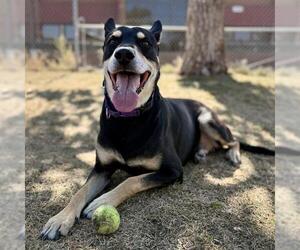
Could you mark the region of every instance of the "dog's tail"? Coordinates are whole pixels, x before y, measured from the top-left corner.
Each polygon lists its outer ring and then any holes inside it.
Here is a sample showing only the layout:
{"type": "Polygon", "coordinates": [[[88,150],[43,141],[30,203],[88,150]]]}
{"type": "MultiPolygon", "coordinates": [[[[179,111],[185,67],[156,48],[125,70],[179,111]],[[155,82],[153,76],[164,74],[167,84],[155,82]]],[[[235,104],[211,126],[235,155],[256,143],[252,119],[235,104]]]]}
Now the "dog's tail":
{"type": "Polygon", "coordinates": [[[275,151],[264,147],[258,146],[253,146],[249,144],[242,142],[240,142],[240,148],[245,151],[256,154],[264,155],[268,155],[273,156],[275,155],[275,151]]]}

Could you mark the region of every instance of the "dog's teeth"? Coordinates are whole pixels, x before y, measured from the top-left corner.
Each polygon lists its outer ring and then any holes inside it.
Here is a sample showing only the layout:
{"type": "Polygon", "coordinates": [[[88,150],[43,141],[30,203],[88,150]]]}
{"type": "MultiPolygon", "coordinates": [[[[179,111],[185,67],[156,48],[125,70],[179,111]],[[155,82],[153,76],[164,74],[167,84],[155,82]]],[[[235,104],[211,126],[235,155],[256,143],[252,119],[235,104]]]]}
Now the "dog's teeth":
{"type": "Polygon", "coordinates": [[[137,94],[140,94],[143,89],[142,87],[139,87],[136,91],[137,94]]]}

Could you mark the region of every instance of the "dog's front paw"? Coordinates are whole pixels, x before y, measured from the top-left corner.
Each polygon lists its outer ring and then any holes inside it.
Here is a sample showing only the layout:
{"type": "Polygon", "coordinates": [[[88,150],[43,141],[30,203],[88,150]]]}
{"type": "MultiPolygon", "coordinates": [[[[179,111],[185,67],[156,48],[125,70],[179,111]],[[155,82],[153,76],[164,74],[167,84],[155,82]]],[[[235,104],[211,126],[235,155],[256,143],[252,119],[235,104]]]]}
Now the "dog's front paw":
{"type": "Polygon", "coordinates": [[[57,240],[59,239],[61,235],[66,236],[73,225],[75,221],[76,217],[73,213],[68,213],[63,210],[52,218],[50,218],[43,228],[43,229],[40,236],[44,240],[57,240]]]}
{"type": "Polygon", "coordinates": [[[99,206],[103,204],[104,203],[102,203],[98,201],[100,200],[96,199],[88,205],[84,210],[83,213],[83,217],[89,219],[91,219],[94,212],[99,206]]]}
{"type": "Polygon", "coordinates": [[[114,206],[116,206],[116,201],[115,203],[114,196],[111,194],[113,193],[112,191],[105,194],[104,194],[90,203],[84,210],[83,213],[83,217],[89,219],[91,219],[94,212],[98,207],[104,204],[108,204],[114,206]]]}

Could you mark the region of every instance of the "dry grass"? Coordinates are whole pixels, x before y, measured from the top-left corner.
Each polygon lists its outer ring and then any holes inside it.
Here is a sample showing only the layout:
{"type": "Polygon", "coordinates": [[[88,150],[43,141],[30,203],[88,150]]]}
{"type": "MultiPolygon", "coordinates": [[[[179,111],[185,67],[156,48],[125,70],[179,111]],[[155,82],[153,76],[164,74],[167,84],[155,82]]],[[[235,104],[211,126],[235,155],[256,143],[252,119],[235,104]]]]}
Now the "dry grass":
{"type": "Polygon", "coordinates": [[[25,176],[24,167],[24,90],[24,74],[21,60],[11,58],[6,60],[6,63],[0,61],[0,100],[1,104],[0,117],[0,148],[1,152],[0,159],[0,221],[0,249],[22,249],[25,243],[17,238],[21,228],[24,223],[24,216],[25,212],[24,205],[24,180],[25,176]]]}
{"type": "Polygon", "coordinates": [[[53,51],[49,53],[42,51],[36,51],[35,53],[31,52],[31,54],[26,52],[26,69],[30,71],[39,71],[52,70],[56,71],[69,70],[74,70],[76,67],[76,59],[71,45],[63,35],[61,35],[56,39],[54,40],[53,47],[53,51]]]}
{"type": "MultiPolygon", "coordinates": [[[[300,205],[299,200],[300,190],[299,186],[300,170],[300,162],[299,157],[277,154],[276,157],[276,247],[279,249],[299,249],[300,245],[300,205]]],[[[300,130],[299,126],[300,122],[299,112],[300,94],[300,87],[299,83],[300,77],[300,72],[299,68],[282,68],[276,71],[276,144],[280,146],[286,146],[295,150],[300,150],[300,130]]]]}
{"type": "MultiPolygon", "coordinates": [[[[26,211],[27,249],[274,249],[274,160],[269,157],[260,157],[242,153],[243,164],[238,168],[233,167],[225,161],[223,155],[218,153],[209,156],[207,162],[197,165],[191,163],[184,167],[184,184],[178,183],[168,187],[147,191],[130,199],[118,208],[121,215],[121,225],[119,231],[109,236],[98,236],[95,232],[90,221],[82,219],[72,230],[68,237],[62,238],[56,242],[43,241],[38,238],[39,232],[48,219],[62,209],[87,176],[94,158],[93,146],[98,127],[98,120],[103,97],[101,85],[102,75],[101,71],[85,72],[71,72],[65,71],[51,72],[46,70],[37,72],[27,71],[26,140],[26,211]]],[[[272,74],[262,75],[243,74],[231,71],[231,75],[212,78],[185,79],[173,73],[163,73],[159,85],[163,96],[182,97],[200,100],[216,110],[242,140],[272,146],[274,142],[274,83],[272,74]]],[[[112,187],[125,178],[126,174],[119,172],[113,177],[112,187]]]]}

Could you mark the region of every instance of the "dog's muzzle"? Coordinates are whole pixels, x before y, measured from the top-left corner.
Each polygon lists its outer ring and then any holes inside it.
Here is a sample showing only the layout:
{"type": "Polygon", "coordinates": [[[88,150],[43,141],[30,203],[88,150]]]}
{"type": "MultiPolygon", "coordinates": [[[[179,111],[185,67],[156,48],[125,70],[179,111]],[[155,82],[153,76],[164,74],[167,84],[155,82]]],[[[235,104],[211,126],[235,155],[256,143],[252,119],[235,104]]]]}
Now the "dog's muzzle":
{"type": "Polygon", "coordinates": [[[152,73],[148,63],[145,58],[137,49],[130,46],[123,46],[116,49],[112,58],[108,62],[107,72],[110,79],[112,90],[110,93],[110,97],[116,109],[121,112],[129,112],[136,108],[139,100],[139,96],[152,73]]]}

